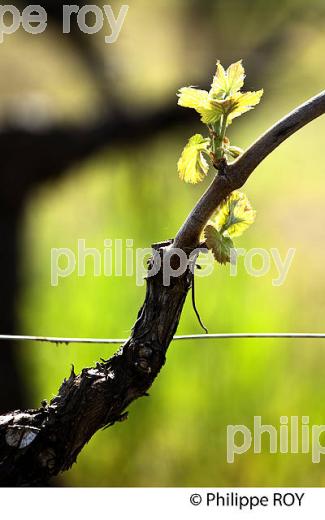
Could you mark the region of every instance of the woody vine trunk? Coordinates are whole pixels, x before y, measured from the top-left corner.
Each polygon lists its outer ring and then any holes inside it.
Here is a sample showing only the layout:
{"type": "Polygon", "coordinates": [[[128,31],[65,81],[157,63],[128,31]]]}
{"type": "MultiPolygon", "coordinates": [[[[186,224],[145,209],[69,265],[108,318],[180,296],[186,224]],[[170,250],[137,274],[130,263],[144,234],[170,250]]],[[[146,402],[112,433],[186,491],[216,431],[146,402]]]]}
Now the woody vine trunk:
{"type": "MultiPolygon", "coordinates": [[[[80,374],[76,376],[73,369],[69,378],[64,381],[56,397],[49,403],[36,410],[15,411],[0,418],[0,484],[9,486],[44,485],[50,477],[70,468],[85,444],[89,441],[96,431],[126,418],[125,410],[132,401],[146,394],[164,364],[167,349],[177,328],[186,296],[191,286],[192,274],[190,268],[181,276],[172,278],[169,287],[163,284],[163,269],[154,276],[148,277],[145,301],[140,311],[130,338],[110,360],[98,362],[95,368],[84,368],[80,374]]],[[[159,253],[164,263],[163,254],[164,248],[160,248],[159,253]]]]}

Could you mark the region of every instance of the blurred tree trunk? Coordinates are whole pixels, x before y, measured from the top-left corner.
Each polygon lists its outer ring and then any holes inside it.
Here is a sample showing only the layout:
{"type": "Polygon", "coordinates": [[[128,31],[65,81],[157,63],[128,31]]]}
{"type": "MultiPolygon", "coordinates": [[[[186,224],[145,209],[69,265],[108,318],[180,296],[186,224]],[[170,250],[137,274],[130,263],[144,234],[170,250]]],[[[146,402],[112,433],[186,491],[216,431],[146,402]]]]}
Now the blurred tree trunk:
{"type": "MultiPolygon", "coordinates": [[[[0,333],[5,334],[14,334],[18,332],[16,328],[17,322],[16,318],[17,314],[17,297],[19,286],[17,265],[19,257],[18,250],[19,236],[20,212],[20,208],[8,208],[1,200],[0,213],[0,285],[1,289],[0,304],[0,333]]],[[[19,366],[19,357],[17,354],[18,346],[11,341],[5,341],[0,343],[0,413],[6,412],[10,409],[22,406],[28,406],[28,401],[22,387],[19,366]]]]}

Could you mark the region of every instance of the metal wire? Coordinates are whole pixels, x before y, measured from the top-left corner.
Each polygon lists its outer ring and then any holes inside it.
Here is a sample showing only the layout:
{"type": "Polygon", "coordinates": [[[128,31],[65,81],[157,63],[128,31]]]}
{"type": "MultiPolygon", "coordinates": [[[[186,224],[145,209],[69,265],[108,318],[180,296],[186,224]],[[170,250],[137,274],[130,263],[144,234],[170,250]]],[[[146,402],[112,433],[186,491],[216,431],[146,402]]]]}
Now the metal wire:
{"type": "MultiPolygon", "coordinates": [[[[185,340],[197,340],[220,339],[242,339],[246,338],[255,339],[272,339],[282,338],[305,339],[325,339],[325,333],[292,333],[288,332],[282,333],[251,333],[227,333],[205,334],[180,335],[173,338],[174,341],[185,340]]],[[[77,338],[51,337],[28,335],[0,335],[0,341],[26,341],[41,342],[59,344],[122,344],[126,342],[127,338],[77,338]]]]}

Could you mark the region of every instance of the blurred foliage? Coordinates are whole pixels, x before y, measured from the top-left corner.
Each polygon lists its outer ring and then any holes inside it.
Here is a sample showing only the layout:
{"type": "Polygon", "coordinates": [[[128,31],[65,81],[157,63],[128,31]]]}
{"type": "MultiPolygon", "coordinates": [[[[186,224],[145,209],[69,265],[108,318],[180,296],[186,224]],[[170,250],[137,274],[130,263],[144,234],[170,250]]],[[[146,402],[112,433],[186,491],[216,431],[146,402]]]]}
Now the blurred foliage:
{"type": "MultiPolygon", "coordinates": [[[[280,416],[309,415],[311,424],[325,424],[324,397],[325,344],[320,341],[267,340],[230,340],[172,343],[165,367],[151,390],[151,397],[132,404],[128,421],[98,433],[83,451],[73,469],[59,480],[66,485],[95,486],[216,486],[325,485],[324,462],[312,464],[310,455],[269,455],[265,447],[262,455],[248,453],[237,458],[232,465],[226,463],[226,424],[252,425],[254,415],[262,415],[262,422],[279,426],[280,416]]],[[[21,332],[62,336],[127,337],[144,296],[144,288],[135,286],[135,277],[91,277],[91,263],[86,277],[69,276],[55,288],[50,286],[50,248],[59,247],[75,248],[79,237],[102,252],[104,239],[133,239],[135,247],[148,247],[151,243],[172,237],[208,183],[190,188],[179,181],[175,168],[184,141],[197,130],[194,113],[192,127],[181,127],[152,138],[138,147],[110,148],[68,172],[64,179],[35,191],[27,208],[22,248],[24,290],[20,297],[21,332]]],[[[245,1],[158,0],[153,4],[140,0],[133,1],[118,43],[109,47],[89,36],[89,45],[97,45],[108,69],[108,90],[133,111],[142,110],[163,102],[176,103],[176,89],[183,84],[201,84],[213,68],[216,58],[227,64],[243,57],[250,89],[264,87],[265,95],[259,111],[243,118],[229,133],[243,149],[289,109],[324,88],[323,64],[325,7],[323,0],[245,1]]],[[[275,151],[256,171],[245,189],[257,212],[256,224],[238,242],[238,247],[278,247],[283,257],[290,246],[297,249],[286,283],[278,288],[271,285],[277,269],[260,278],[249,277],[240,262],[238,276],[229,278],[229,268],[216,265],[212,276],[196,280],[197,305],[210,332],[269,331],[324,331],[325,287],[322,259],[325,255],[324,196],[324,119],[310,124],[275,151]]],[[[40,114],[61,119],[88,119],[101,107],[93,79],[88,73],[78,55],[68,47],[68,39],[50,28],[41,38],[18,33],[3,44],[0,62],[1,116],[6,117],[14,110],[21,114],[21,104],[27,104],[27,121],[40,114]]],[[[22,374],[29,389],[31,406],[54,395],[73,362],[77,370],[113,353],[112,347],[82,346],[57,347],[39,344],[22,348],[22,374]]],[[[201,332],[188,299],[178,333],[201,332]]]]}

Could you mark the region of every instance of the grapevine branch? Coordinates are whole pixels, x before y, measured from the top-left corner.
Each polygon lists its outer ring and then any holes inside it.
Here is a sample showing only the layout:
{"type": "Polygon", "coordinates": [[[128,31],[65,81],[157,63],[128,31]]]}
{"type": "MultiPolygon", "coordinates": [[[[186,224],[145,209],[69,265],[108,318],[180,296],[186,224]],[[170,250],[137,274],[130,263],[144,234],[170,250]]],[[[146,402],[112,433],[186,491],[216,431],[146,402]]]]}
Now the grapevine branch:
{"type": "Polygon", "coordinates": [[[251,174],[261,162],[285,140],[304,126],[313,120],[325,113],[325,90],[298,107],[276,123],[255,142],[247,150],[241,157],[231,164],[223,162],[220,166],[220,170],[206,191],[193,209],[178,233],[174,242],[174,246],[181,249],[195,247],[199,240],[202,230],[213,213],[222,201],[233,191],[243,186],[251,174]]]}
{"type": "MultiPolygon", "coordinates": [[[[44,401],[39,409],[23,411],[16,410],[0,416],[0,485],[37,485],[46,483],[50,477],[70,468],[84,446],[99,429],[125,419],[127,415],[125,411],[133,400],[146,394],[165,362],[166,351],[176,331],[186,297],[192,282],[192,273],[189,268],[181,275],[172,279],[169,287],[163,284],[162,268],[155,276],[148,277],[145,301],[140,310],[130,337],[112,358],[98,362],[95,367],[83,369],[79,375],[75,375],[73,367],[69,378],[63,382],[56,397],[48,403],[44,401]]],[[[177,247],[189,253],[199,244],[199,238],[203,228],[218,205],[234,190],[240,188],[263,159],[292,134],[325,112],[325,90],[299,107],[277,123],[253,144],[237,161],[229,165],[224,161],[218,165],[218,173],[179,231],[174,241],[153,245],[155,254],[159,254],[163,264],[167,249],[169,255],[177,247]]]]}

